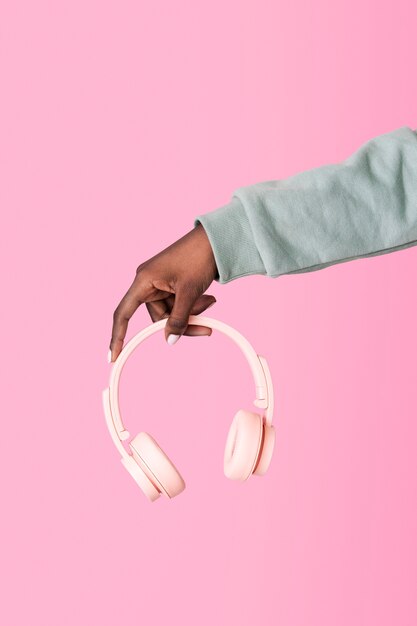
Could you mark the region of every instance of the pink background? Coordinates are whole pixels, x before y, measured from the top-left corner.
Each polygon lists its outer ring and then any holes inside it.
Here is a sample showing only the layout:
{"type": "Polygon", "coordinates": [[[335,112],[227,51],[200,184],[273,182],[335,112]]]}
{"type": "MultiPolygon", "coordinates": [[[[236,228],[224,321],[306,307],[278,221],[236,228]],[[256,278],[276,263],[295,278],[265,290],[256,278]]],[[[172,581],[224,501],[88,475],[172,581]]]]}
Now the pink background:
{"type": "MultiPolygon", "coordinates": [[[[244,357],[227,337],[183,338],[171,349],[159,334],[147,340],[126,365],[121,386],[121,409],[130,430],[151,432],[186,478],[187,488],[177,499],[150,504],[123,468],[105,426],[100,397],[110,374],[106,359],[114,309],[133,280],[136,267],[190,230],[195,216],[226,204],[235,188],[345,159],[370,138],[404,125],[417,128],[416,5],[413,1],[223,2],[14,2],[2,2],[0,13],[0,128],[2,324],[1,551],[1,623],[6,626],[205,625],[278,624],[284,626],[416,625],[417,619],[417,523],[416,248],[341,264],[317,272],[274,279],[254,275],[208,289],[219,300],[209,314],[237,328],[269,362],[275,384],[278,443],[269,474],[240,485],[223,476],[223,452],[227,431],[237,408],[253,408],[253,383],[244,357]]],[[[130,321],[127,339],[151,322],[145,306],[130,321]]]]}

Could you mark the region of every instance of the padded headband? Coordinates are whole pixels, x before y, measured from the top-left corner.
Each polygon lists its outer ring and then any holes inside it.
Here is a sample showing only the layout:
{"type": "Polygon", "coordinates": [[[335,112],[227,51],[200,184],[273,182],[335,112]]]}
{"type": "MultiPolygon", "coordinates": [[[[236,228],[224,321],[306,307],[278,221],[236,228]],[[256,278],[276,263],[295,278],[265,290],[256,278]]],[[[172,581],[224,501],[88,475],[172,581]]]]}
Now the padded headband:
{"type": "MultiPolygon", "coordinates": [[[[111,371],[109,387],[103,391],[103,403],[108,427],[114,443],[123,456],[127,456],[127,452],[121,442],[129,438],[130,434],[123,425],[119,407],[119,382],[121,373],[128,358],[131,354],[144,340],[165,327],[168,318],[165,318],[148,326],[135,335],[123,348],[113,365],[111,371]]],[[[273,401],[273,391],[272,382],[266,360],[258,355],[247,339],[232,327],[215,319],[199,315],[189,315],[188,324],[195,325],[203,325],[218,330],[230,338],[242,351],[246,358],[251,369],[255,384],[256,399],[254,401],[254,405],[259,408],[266,409],[265,417],[266,423],[270,425],[272,421],[273,401]]]]}

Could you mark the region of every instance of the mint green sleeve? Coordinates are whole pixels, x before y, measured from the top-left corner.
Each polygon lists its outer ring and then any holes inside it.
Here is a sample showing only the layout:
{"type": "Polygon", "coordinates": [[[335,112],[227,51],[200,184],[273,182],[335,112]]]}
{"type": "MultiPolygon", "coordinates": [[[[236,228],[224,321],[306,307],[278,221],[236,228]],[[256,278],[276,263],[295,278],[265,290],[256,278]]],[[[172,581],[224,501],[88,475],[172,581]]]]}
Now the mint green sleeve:
{"type": "Polygon", "coordinates": [[[201,223],[206,232],[212,247],[218,271],[217,282],[223,284],[243,276],[258,274],[274,278],[284,274],[294,274],[318,270],[337,263],[392,252],[417,244],[417,130],[404,126],[369,140],[341,163],[329,164],[299,173],[282,180],[273,180],[239,188],[233,193],[229,203],[213,211],[195,217],[194,226],[201,223]]]}

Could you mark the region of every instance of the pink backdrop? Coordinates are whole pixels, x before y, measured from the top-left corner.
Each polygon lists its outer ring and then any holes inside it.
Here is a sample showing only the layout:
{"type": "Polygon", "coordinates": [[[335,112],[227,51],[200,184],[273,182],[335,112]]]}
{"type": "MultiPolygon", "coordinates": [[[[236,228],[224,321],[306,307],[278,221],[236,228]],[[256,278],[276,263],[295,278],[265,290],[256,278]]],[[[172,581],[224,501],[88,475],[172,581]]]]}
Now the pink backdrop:
{"type": "MultiPolygon", "coordinates": [[[[237,408],[253,408],[252,379],[244,357],[227,337],[183,338],[173,347],[166,346],[161,333],[148,340],[126,365],[121,387],[121,409],[131,430],[151,432],[187,479],[187,490],[176,499],[148,503],[121,465],[104,423],[100,394],[108,382],[107,354],[113,311],[133,279],[136,266],[189,231],[196,215],[228,203],[233,189],[344,159],[370,138],[404,125],[417,128],[416,3],[348,0],[226,2],[19,2],[3,2],[0,11],[1,58],[0,141],[1,208],[3,433],[1,439],[1,623],[6,626],[229,625],[278,624],[284,626],[415,626],[417,619],[417,485],[416,288],[417,248],[342,264],[311,273],[273,279],[253,275],[207,290],[219,300],[209,314],[238,328],[269,361],[277,398],[277,449],[268,475],[240,485],[223,477],[223,449],[229,425],[237,408]]],[[[127,340],[151,321],[144,306],[130,322],[127,340]]]]}

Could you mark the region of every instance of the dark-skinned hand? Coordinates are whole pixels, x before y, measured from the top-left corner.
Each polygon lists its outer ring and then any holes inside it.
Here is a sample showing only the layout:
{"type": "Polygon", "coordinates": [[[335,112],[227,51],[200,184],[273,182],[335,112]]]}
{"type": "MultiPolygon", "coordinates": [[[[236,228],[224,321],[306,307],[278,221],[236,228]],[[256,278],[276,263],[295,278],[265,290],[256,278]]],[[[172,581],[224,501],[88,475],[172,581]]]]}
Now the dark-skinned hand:
{"type": "Polygon", "coordinates": [[[137,267],[134,281],[114,311],[112,333],[108,358],[109,362],[115,362],[122,349],[130,319],[141,304],[145,303],[153,323],[167,317],[168,318],[165,328],[165,340],[171,345],[183,335],[192,336],[211,335],[212,329],[204,326],[188,325],[189,315],[198,315],[215,303],[217,299],[208,294],[203,295],[214,279],[219,276],[212,248],[203,226],[199,223],[195,228],[171,245],[137,267]]]}

